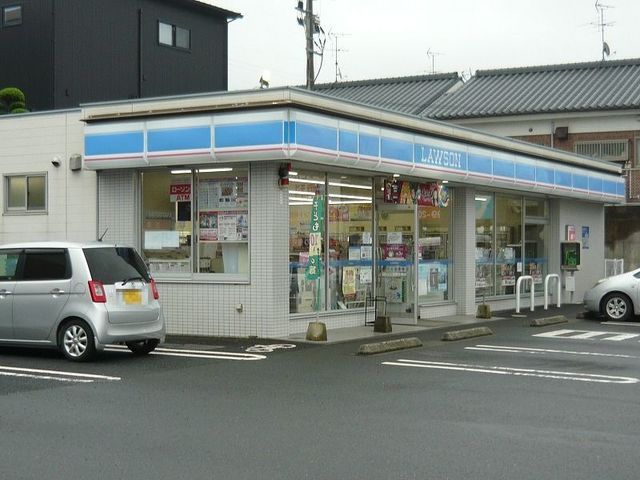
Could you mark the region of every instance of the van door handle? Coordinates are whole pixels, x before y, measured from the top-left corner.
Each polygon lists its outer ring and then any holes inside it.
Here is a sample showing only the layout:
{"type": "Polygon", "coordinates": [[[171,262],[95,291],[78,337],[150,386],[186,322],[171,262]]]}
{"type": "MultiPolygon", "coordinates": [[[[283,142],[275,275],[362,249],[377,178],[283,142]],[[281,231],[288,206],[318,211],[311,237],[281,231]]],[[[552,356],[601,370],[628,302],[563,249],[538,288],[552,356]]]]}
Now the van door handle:
{"type": "Polygon", "coordinates": [[[13,294],[12,293],[12,292],[5,289],[0,289],[0,296],[9,295],[13,294]]]}
{"type": "Polygon", "coordinates": [[[64,290],[58,289],[59,288],[55,288],[50,291],[50,294],[56,295],[57,294],[63,294],[65,293],[64,290]]]}

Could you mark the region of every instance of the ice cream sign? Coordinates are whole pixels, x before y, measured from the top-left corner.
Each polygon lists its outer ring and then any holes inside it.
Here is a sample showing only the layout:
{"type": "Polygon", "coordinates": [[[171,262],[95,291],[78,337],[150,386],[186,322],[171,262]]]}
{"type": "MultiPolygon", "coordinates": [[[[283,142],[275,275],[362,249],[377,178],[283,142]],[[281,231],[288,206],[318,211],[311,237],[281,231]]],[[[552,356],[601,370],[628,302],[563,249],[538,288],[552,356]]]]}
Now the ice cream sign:
{"type": "Polygon", "coordinates": [[[170,202],[188,201],[192,200],[191,199],[191,184],[187,183],[183,184],[170,184],[170,202]]]}

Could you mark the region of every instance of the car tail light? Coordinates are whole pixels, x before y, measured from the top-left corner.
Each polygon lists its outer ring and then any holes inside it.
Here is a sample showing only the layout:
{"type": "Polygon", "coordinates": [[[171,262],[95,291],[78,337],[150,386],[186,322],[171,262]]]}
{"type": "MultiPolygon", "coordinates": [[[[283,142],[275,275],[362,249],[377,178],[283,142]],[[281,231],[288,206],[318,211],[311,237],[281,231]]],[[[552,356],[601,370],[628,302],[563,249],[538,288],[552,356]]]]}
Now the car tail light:
{"type": "Polygon", "coordinates": [[[150,285],[153,296],[154,299],[157,300],[159,299],[159,294],[158,292],[156,283],[154,279],[151,279],[150,281],[150,285]]]}
{"type": "Polygon", "coordinates": [[[88,283],[91,296],[93,303],[106,303],[107,300],[105,291],[104,286],[101,282],[97,281],[89,281],[88,283]]]}

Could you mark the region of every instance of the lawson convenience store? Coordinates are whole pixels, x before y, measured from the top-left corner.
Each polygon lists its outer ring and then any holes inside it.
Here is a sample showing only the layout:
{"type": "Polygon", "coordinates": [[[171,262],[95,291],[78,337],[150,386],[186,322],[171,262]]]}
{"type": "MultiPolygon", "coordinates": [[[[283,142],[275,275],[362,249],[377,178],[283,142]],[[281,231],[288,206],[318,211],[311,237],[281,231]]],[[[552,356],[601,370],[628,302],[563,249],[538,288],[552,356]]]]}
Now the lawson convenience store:
{"type": "Polygon", "coordinates": [[[159,285],[169,333],[191,335],[284,337],[306,331],[308,322],[319,317],[329,329],[363,325],[371,297],[381,299],[393,323],[417,324],[420,320],[458,314],[473,314],[482,299],[495,309],[514,308],[516,279],[523,274],[533,276],[537,303],[542,303],[542,284],[546,274],[561,273],[563,302],[581,302],[583,291],[604,274],[604,204],[624,202],[624,184],[619,166],[454,126],[346,102],[292,87],[265,90],[151,99],[84,106],[84,168],[98,172],[98,231],[109,241],[136,245],[144,254],[159,285]],[[560,243],[570,229],[589,233],[588,244],[582,243],[582,267],[572,274],[560,271],[560,243]],[[321,205],[322,222],[314,227],[311,216],[314,202],[321,205]],[[308,275],[310,258],[319,264],[318,276],[308,275]]]}

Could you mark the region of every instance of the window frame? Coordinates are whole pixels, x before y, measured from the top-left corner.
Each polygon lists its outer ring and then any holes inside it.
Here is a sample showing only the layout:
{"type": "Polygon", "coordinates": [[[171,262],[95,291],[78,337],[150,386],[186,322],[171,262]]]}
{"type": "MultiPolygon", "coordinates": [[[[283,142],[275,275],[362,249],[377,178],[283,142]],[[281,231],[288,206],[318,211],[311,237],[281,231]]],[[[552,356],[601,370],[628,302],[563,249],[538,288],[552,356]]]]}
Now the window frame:
{"type": "MultiPolygon", "coordinates": [[[[138,171],[139,190],[142,198],[139,209],[140,219],[140,245],[139,252],[149,268],[153,278],[161,282],[172,280],[195,281],[203,283],[218,283],[251,284],[251,264],[252,260],[251,243],[251,163],[224,163],[226,164],[215,165],[216,169],[229,167],[242,169],[246,172],[247,200],[246,208],[237,208],[238,215],[242,214],[241,210],[246,210],[247,232],[247,239],[234,242],[246,244],[247,252],[247,271],[235,273],[202,272],[200,261],[201,257],[200,244],[200,228],[198,221],[200,203],[198,197],[200,189],[199,173],[209,173],[210,165],[196,165],[187,167],[182,174],[189,177],[191,191],[190,196],[190,220],[191,224],[189,248],[189,266],[188,271],[172,272],[153,271],[150,265],[159,259],[148,256],[145,250],[145,232],[150,230],[145,229],[144,224],[145,209],[144,194],[144,174],[148,172],[163,172],[166,168],[153,168],[138,171]]],[[[235,209],[228,207],[221,207],[213,210],[230,211],[235,209]]],[[[174,171],[181,170],[174,167],[167,167],[169,175],[174,171]]]]}
{"type": "Polygon", "coordinates": [[[3,185],[5,193],[3,197],[4,205],[4,214],[46,214],[48,211],[48,177],[47,173],[31,173],[27,174],[5,174],[3,177],[3,185]],[[41,208],[29,208],[29,178],[44,178],[44,192],[43,190],[44,206],[41,208]],[[24,206],[12,207],[9,204],[9,183],[12,178],[25,178],[24,195],[24,206]]]}
{"type": "Polygon", "coordinates": [[[603,160],[617,162],[624,162],[628,161],[630,157],[629,140],[624,138],[620,138],[618,139],[594,140],[575,141],[574,146],[574,152],[580,155],[603,160]],[[618,155],[611,155],[607,154],[607,150],[614,148],[616,146],[621,147],[622,153],[618,155]],[[589,148],[594,152],[597,150],[598,154],[590,154],[583,151],[580,153],[580,147],[589,148]]]}
{"type": "Polygon", "coordinates": [[[158,20],[157,35],[157,41],[159,46],[163,47],[172,48],[190,53],[192,44],[191,39],[191,29],[162,20],[158,20]],[[160,32],[162,26],[166,26],[171,28],[171,43],[162,42],[160,32]],[[178,45],[178,30],[184,31],[188,33],[188,46],[184,46],[178,45]]]}
{"type": "Polygon", "coordinates": [[[15,4],[11,5],[6,5],[2,7],[2,27],[9,27],[18,26],[22,25],[23,21],[23,8],[22,4],[15,4]],[[7,12],[13,10],[19,10],[19,19],[15,20],[11,20],[7,21],[7,12]]]}

